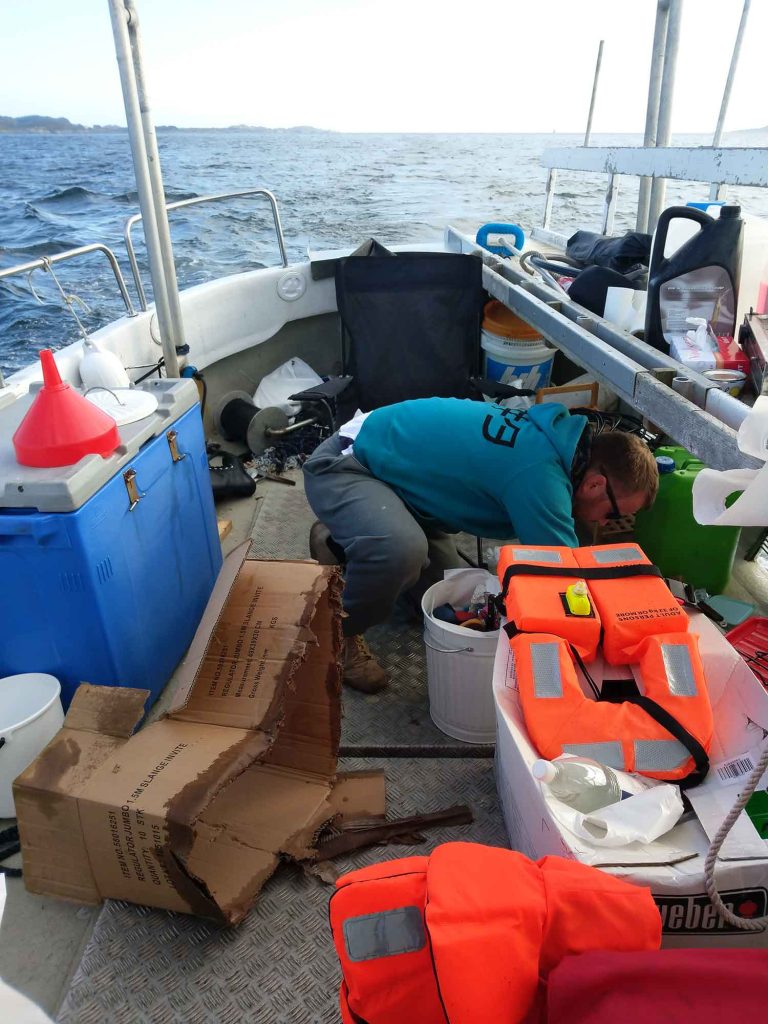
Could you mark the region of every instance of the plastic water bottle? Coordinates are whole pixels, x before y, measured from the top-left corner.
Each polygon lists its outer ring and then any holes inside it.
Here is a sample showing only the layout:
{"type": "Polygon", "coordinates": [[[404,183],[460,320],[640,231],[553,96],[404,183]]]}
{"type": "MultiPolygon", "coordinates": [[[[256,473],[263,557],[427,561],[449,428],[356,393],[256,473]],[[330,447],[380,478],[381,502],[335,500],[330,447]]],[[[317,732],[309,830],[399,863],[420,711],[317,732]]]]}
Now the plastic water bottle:
{"type": "Polygon", "coordinates": [[[538,760],[532,765],[532,775],[538,780],[547,784],[553,796],[582,813],[587,814],[595,810],[620,801],[623,795],[618,777],[613,770],[591,759],[578,757],[570,757],[554,761],[538,760]]]}

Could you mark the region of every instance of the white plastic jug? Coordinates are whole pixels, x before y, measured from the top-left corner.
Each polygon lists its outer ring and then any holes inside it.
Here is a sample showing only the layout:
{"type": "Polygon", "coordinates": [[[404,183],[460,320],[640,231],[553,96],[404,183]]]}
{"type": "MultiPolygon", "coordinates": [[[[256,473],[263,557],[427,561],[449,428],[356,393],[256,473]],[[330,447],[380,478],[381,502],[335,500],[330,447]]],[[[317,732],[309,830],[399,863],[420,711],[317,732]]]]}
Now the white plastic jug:
{"type": "Polygon", "coordinates": [[[11,786],[14,779],[33,761],[62,726],[64,717],[60,697],[60,683],[53,676],[40,673],[27,673],[0,678],[0,818],[16,816],[11,786]]]}

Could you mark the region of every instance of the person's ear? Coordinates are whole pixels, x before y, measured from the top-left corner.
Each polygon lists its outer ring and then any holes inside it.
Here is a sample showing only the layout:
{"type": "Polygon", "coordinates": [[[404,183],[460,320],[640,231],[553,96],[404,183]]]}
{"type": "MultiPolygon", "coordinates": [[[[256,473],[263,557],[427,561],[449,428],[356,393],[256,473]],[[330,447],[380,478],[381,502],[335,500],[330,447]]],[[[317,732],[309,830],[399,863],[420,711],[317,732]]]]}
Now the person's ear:
{"type": "Polygon", "coordinates": [[[601,496],[605,489],[605,478],[598,470],[588,470],[583,481],[580,489],[583,495],[589,497],[601,496]]]}

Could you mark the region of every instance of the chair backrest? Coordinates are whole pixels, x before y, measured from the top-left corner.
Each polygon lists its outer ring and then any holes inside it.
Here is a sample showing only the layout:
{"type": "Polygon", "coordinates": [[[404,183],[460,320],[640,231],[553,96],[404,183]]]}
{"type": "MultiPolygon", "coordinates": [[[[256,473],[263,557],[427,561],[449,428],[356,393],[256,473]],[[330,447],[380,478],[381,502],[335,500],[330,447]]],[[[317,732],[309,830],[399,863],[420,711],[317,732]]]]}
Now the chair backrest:
{"type": "Polygon", "coordinates": [[[339,262],[336,272],[336,295],[345,338],[344,371],[355,378],[358,406],[365,411],[412,398],[429,397],[470,397],[469,378],[478,372],[480,349],[480,325],[484,297],[481,260],[473,255],[442,253],[405,253],[392,256],[351,257],[339,262]]]}

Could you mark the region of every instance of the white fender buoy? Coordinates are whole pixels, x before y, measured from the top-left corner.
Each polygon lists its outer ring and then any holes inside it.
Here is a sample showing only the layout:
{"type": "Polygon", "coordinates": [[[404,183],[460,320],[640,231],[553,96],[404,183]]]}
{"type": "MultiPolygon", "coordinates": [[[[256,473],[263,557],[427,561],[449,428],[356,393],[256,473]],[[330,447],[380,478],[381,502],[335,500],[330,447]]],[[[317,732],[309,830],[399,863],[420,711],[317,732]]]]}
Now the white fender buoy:
{"type": "Polygon", "coordinates": [[[93,387],[101,387],[113,389],[128,388],[130,384],[130,379],[120,359],[113,353],[102,349],[97,343],[90,339],[85,339],[83,343],[84,353],[79,366],[79,370],[82,382],[86,389],[93,387]]]}

